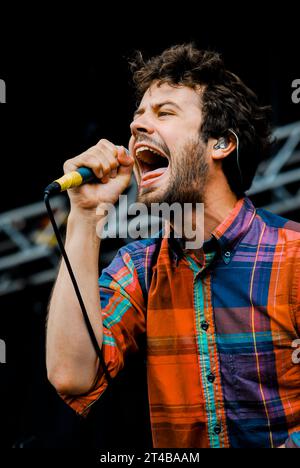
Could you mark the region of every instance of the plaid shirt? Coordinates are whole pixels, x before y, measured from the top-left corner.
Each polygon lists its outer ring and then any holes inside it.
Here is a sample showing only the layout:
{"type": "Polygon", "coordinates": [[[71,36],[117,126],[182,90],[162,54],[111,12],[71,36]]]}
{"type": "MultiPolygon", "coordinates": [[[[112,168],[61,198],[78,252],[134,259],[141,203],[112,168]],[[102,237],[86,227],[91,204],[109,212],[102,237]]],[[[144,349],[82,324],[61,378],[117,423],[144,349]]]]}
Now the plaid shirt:
{"type": "MultiPolygon", "coordinates": [[[[292,361],[293,345],[300,335],[300,225],[260,209],[256,210],[248,197],[238,201],[232,212],[212,233],[212,240],[205,244],[202,260],[184,253],[177,239],[158,238],[136,241],[121,249],[109,267],[104,270],[99,281],[104,329],[103,349],[105,361],[112,377],[122,368],[127,353],[138,351],[138,336],[147,335],[147,363],[150,415],[154,447],[198,448],[203,447],[277,447],[281,445],[300,447],[300,365],[292,361]]],[[[101,368],[96,384],[89,394],[76,397],[62,396],[78,413],[85,414],[108,386],[101,368]]]]}

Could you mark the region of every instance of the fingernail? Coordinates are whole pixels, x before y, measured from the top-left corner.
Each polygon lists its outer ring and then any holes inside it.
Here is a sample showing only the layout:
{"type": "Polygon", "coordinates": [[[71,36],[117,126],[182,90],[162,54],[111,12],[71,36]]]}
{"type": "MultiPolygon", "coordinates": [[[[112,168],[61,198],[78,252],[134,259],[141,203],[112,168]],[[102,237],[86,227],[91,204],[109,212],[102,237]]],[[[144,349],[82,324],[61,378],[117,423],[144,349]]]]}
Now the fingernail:
{"type": "Polygon", "coordinates": [[[130,155],[129,150],[123,146],[117,145],[115,146],[119,149],[122,149],[123,148],[128,156],[130,155]]]}

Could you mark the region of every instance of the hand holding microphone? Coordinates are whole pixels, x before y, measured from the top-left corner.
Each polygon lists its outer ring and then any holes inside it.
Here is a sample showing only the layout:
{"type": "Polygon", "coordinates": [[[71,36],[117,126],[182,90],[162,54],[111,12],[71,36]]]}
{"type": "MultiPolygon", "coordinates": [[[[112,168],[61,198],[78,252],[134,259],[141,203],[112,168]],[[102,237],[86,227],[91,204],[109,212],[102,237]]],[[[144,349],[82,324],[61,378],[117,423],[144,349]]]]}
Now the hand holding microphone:
{"type": "Polygon", "coordinates": [[[68,193],[71,203],[71,210],[74,209],[85,212],[94,211],[100,203],[116,203],[120,194],[126,189],[130,182],[134,162],[133,158],[124,147],[119,147],[102,138],[97,144],[78,156],[66,161],[64,165],[64,171],[65,175],[51,184],[46,188],[45,193],[57,193],[72,188],[68,193]],[[97,184],[91,183],[96,181],[101,182],[97,184]]]}
{"type": "MultiPolygon", "coordinates": [[[[48,320],[48,333],[51,328],[50,339],[52,346],[47,355],[47,361],[55,364],[50,372],[56,371],[56,359],[53,359],[52,349],[57,349],[55,343],[60,343],[58,348],[67,343],[70,337],[73,342],[75,334],[80,356],[79,361],[84,362],[80,369],[80,380],[83,379],[84,385],[77,386],[78,374],[70,374],[74,380],[77,394],[86,393],[98,368],[98,359],[109,383],[111,376],[106,366],[101,349],[103,338],[101,319],[98,282],[99,272],[99,259],[102,230],[106,222],[106,209],[108,204],[115,204],[121,194],[129,185],[133,168],[134,160],[123,147],[118,147],[108,141],[103,139],[82,154],[65,162],[64,171],[66,175],[46,187],[44,200],[49,217],[52,224],[63,259],[50,306],[52,319],[48,320]],[[68,217],[65,246],[63,241],[50,204],[50,194],[72,188],[68,193],[71,204],[71,210],[68,217]],[[69,328],[70,322],[74,323],[71,333],[62,334],[61,330],[69,328]],[[66,307],[70,314],[70,321],[66,317],[66,307]],[[56,325],[57,320],[61,325],[61,329],[56,325]],[[87,183],[96,181],[101,183],[87,183]],[[65,342],[63,336],[67,337],[65,342]],[[87,358],[85,362],[83,355],[87,358]]],[[[60,365],[64,372],[69,371],[63,360],[60,365]]],[[[71,354],[66,351],[67,363],[71,354]]]]}

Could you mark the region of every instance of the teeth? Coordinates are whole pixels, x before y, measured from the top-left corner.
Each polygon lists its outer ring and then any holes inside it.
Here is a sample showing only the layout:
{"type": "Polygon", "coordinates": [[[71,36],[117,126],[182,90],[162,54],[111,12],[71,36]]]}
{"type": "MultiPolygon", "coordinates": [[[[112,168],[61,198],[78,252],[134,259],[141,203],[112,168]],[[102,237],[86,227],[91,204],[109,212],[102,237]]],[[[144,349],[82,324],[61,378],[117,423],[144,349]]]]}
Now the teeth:
{"type": "Polygon", "coordinates": [[[151,148],[146,146],[142,146],[144,147],[140,147],[136,150],[136,154],[138,154],[143,151],[147,150],[152,152],[153,153],[160,156],[163,156],[151,148]]]}

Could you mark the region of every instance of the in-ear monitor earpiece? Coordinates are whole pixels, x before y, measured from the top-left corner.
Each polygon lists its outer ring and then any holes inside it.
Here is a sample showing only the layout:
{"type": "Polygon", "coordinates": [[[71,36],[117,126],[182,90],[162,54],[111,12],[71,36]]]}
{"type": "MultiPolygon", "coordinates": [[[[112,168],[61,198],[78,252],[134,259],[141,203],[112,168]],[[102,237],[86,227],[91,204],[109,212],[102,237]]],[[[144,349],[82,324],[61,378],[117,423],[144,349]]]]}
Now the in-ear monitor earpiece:
{"type": "Polygon", "coordinates": [[[228,146],[228,142],[226,138],[225,137],[221,137],[218,141],[214,146],[214,149],[224,149],[228,146]]]}

